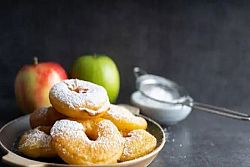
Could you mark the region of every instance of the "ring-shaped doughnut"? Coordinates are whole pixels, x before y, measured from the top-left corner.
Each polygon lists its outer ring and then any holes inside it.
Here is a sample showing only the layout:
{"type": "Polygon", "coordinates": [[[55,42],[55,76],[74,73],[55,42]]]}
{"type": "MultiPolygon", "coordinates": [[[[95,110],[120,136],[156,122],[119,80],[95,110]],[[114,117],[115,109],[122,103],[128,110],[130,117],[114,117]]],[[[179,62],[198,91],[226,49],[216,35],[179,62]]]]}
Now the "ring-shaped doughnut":
{"type": "Polygon", "coordinates": [[[74,119],[70,119],[76,121],[82,124],[85,128],[85,132],[89,139],[90,138],[92,140],[96,140],[98,137],[98,126],[97,126],[100,121],[104,120],[104,118],[94,118],[90,119],[81,120],[77,119],[79,120],[74,119]]]}
{"type": "Polygon", "coordinates": [[[116,163],[120,157],[123,151],[124,145],[124,139],[116,127],[112,122],[108,120],[104,120],[100,121],[97,125],[98,138],[94,141],[89,139],[85,133],[85,128],[82,124],[75,121],[65,120],[59,120],[53,126],[50,133],[52,137],[52,142],[56,151],[61,158],[66,162],[70,164],[83,164],[87,165],[94,164],[109,164],[116,163]]]}
{"type": "Polygon", "coordinates": [[[53,125],[57,120],[65,118],[65,116],[56,111],[53,107],[43,107],[36,110],[30,114],[30,124],[31,128],[34,128],[40,126],[53,126],[53,125]]]}
{"type": "Polygon", "coordinates": [[[40,126],[42,127],[37,127],[37,128],[26,131],[21,137],[18,144],[18,151],[22,153],[27,156],[34,158],[43,157],[56,157],[57,155],[57,154],[52,146],[52,142],[51,144],[52,139],[49,133],[51,127],[46,126],[40,126]]]}
{"type": "Polygon", "coordinates": [[[111,121],[115,124],[125,137],[130,131],[137,129],[146,129],[147,127],[147,123],[145,119],[141,117],[133,115],[129,110],[121,106],[111,104],[110,106],[110,110],[105,113],[102,117],[111,121]]]}
{"type": "Polygon", "coordinates": [[[144,130],[138,129],[140,130],[135,130],[131,131],[128,135],[128,137],[125,137],[125,146],[122,154],[119,160],[120,161],[126,161],[130,160],[135,159],[142,156],[147,154],[154,150],[154,149],[156,146],[157,142],[156,138],[145,130],[144,130]]]}
{"type": "Polygon", "coordinates": [[[66,116],[78,119],[83,119],[90,118],[96,116],[100,116],[105,113],[109,109],[110,105],[109,100],[107,93],[107,92],[103,87],[90,82],[80,80],[76,79],[68,79],[70,80],[65,80],[58,83],[54,85],[51,89],[49,93],[49,98],[52,105],[56,110],[66,116]]]}

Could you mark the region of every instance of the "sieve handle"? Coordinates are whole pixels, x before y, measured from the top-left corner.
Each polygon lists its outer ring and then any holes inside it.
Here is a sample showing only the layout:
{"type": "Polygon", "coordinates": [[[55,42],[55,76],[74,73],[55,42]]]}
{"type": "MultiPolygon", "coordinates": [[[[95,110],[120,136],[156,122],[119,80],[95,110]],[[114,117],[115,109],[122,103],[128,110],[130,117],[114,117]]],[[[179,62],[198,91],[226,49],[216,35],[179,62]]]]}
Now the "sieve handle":
{"type": "Polygon", "coordinates": [[[192,104],[189,104],[189,106],[200,111],[203,111],[219,115],[235,119],[243,120],[248,121],[250,121],[250,116],[247,114],[236,111],[221,107],[219,107],[207,104],[196,102],[192,102],[192,104]]]}

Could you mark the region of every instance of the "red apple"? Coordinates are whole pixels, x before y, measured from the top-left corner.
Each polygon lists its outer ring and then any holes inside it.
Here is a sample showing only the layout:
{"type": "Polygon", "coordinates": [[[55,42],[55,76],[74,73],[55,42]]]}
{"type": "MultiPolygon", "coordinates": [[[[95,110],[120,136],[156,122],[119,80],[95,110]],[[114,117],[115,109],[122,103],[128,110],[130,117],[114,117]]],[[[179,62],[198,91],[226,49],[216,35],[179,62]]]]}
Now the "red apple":
{"type": "Polygon", "coordinates": [[[34,58],[34,64],[32,65],[27,65],[23,66],[17,74],[15,82],[15,92],[17,103],[21,110],[25,113],[30,113],[34,111],[36,109],[42,107],[47,107],[51,105],[49,99],[49,91],[52,86],[56,83],[60,82],[62,80],[67,79],[67,75],[65,71],[62,66],[57,63],[53,62],[48,62],[40,63],[38,64],[37,58],[34,58]]]}

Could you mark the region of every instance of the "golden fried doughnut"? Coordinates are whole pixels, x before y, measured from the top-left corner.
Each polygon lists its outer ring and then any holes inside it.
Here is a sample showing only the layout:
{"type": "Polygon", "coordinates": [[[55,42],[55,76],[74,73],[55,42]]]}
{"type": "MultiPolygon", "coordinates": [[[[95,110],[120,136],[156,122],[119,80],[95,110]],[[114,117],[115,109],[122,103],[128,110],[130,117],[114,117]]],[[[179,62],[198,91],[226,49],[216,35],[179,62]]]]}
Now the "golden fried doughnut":
{"type": "Polygon", "coordinates": [[[58,83],[53,86],[50,91],[49,94],[50,101],[52,105],[56,110],[64,115],[74,118],[79,119],[89,118],[95,116],[100,116],[105,113],[109,109],[110,105],[109,100],[107,93],[107,92],[103,87],[90,82],[80,80],[76,79],[68,79],[70,80],[65,80],[58,83]]]}
{"type": "Polygon", "coordinates": [[[51,143],[51,139],[52,139],[50,135],[48,135],[51,127],[47,127],[43,126],[45,127],[38,127],[34,129],[27,131],[22,135],[18,144],[18,150],[27,156],[35,158],[42,157],[53,157],[57,156],[57,154],[53,148],[51,143]]]}
{"type": "Polygon", "coordinates": [[[88,137],[92,140],[96,140],[98,137],[97,126],[100,121],[105,120],[102,118],[95,118],[91,119],[79,120],[74,120],[80,123],[84,126],[86,130],[85,132],[88,137]]]}
{"type": "Polygon", "coordinates": [[[52,138],[52,142],[56,151],[61,158],[66,162],[70,164],[82,164],[86,165],[93,164],[107,164],[116,163],[120,157],[123,151],[124,145],[124,139],[116,127],[112,122],[108,120],[104,120],[100,121],[97,125],[98,138],[94,141],[89,139],[85,133],[86,129],[82,124],[75,121],[65,120],[60,120],[55,123],[50,132],[52,138]]]}
{"type": "Polygon", "coordinates": [[[52,126],[57,120],[65,118],[65,116],[56,111],[53,107],[43,107],[36,110],[32,113],[30,115],[30,124],[31,128],[34,128],[40,126],[52,126]]]}
{"type": "Polygon", "coordinates": [[[144,118],[133,115],[129,110],[121,106],[111,104],[110,109],[109,111],[102,116],[104,118],[112,121],[125,136],[131,131],[137,129],[146,129],[147,127],[147,123],[145,119],[144,118]]]}
{"type": "Polygon", "coordinates": [[[156,138],[145,130],[141,130],[141,129],[139,130],[134,130],[130,132],[128,137],[125,137],[125,146],[122,155],[119,160],[120,161],[126,161],[138,158],[151,152],[156,146],[157,142],[156,138]]]}

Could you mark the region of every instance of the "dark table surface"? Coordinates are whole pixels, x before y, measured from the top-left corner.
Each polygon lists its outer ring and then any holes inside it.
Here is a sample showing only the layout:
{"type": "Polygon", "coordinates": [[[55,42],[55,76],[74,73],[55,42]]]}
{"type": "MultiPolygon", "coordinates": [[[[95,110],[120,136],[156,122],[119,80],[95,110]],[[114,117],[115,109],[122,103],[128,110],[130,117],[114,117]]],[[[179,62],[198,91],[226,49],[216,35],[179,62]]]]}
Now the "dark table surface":
{"type": "Polygon", "coordinates": [[[250,122],[229,119],[207,113],[197,111],[193,111],[191,115],[184,121],[174,126],[167,128],[169,133],[168,137],[168,141],[157,159],[153,162],[152,166],[204,166],[202,167],[211,166],[250,166],[249,151],[250,153],[250,135],[249,130],[250,122]]]}
{"type": "MultiPolygon", "coordinates": [[[[153,162],[150,166],[154,167],[175,166],[204,166],[202,167],[211,166],[250,166],[250,160],[249,156],[250,150],[250,131],[249,133],[250,122],[234,120],[233,119],[225,118],[211,114],[198,111],[193,111],[189,117],[185,120],[176,125],[169,127],[162,127],[167,129],[168,133],[168,139],[165,146],[158,156],[153,162]]],[[[2,126],[5,121],[1,121],[2,126]]],[[[5,166],[1,162],[0,166],[5,166]]]]}

